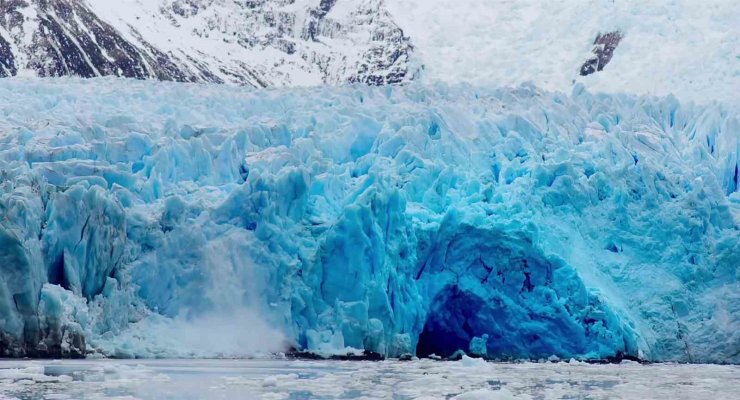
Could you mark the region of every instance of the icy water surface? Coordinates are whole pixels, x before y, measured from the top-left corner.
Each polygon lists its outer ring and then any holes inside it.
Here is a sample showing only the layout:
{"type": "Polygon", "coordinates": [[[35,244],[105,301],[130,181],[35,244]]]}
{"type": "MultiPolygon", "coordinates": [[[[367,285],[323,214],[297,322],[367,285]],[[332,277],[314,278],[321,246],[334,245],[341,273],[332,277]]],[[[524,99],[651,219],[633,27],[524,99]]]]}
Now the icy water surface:
{"type": "Polygon", "coordinates": [[[270,360],[101,360],[55,361],[13,360],[0,361],[0,399],[296,399],[600,399],[732,399],[740,393],[740,366],[653,364],[624,363],[617,365],[593,365],[582,363],[486,363],[480,360],[466,359],[458,362],[439,362],[430,360],[367,362],[270,360]]]}

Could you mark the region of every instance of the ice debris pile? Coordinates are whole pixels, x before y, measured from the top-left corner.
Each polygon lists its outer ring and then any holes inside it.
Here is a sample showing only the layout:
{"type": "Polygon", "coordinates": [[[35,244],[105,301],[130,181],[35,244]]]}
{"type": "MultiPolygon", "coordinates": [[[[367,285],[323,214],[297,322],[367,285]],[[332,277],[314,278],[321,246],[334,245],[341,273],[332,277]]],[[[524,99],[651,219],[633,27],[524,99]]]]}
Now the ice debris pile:
{"type": "MultiPolygon", "coordinates": [[[[459,350],[492,358],[602,358],[627,355],[648,359],[702,362],[740,362],[740,194],[738,190],[739,104],[682,104],[675,99],[592,94],[577,86],[571,95],[541,91],[531,86],[501,89],[460,86],[353,87],[265,90],[111,80],[4,81],[0,82],[0,311],[0,345],[3,355],[37,355],[147,357],[173,355],[177,338],[201,320],[199,342],[217,341],[230,332],[237,346],[254,347],[249,333],[272,328],[280,343],[264,343],[264,349],[286,346],[326,353],[363,349],[389,356],[408,354],[448,356],[459,350]]],[[[206,355],[230,353],[222,348],[206,355]]]]}

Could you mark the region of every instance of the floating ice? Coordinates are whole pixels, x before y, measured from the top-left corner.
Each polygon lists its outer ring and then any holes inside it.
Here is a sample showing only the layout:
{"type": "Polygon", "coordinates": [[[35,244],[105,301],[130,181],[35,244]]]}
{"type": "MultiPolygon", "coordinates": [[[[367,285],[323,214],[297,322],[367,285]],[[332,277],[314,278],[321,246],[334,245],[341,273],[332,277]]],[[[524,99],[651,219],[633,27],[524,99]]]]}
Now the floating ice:
{"type": "Polygon", "coordinates": [[[740,324],[740,245],[738,163],[740,122],[736,104],[682,105],[675,99],[592,94],[578,88],[570,95],[544,92],[529,86],[507,89],[436,86],[322,88],[256,91],[221,87],[110,80],[66,80],[42,81],[2,80],[0,88],[0,254],[0,348],[7,355],[72,355],[90,353],[124,357],[245,355],[259,348],[276,352],[288,345],[313,351],[368,350],[392,357],[407,354],[450,356],[460,349],[491,358],[599,358],[628,355],[655,360],[739,362],[740,324]]]}
{"type": "Polygon", "coordinates": [[[458,362],[441,362],[433,360],[364,362],[276,360],[272,359],[222,360],[70,360],[43,362],[30,360],[0,360],[0,399],[61,398],[92,400],[116,398],[151,400],[164,398],[193,399],[281,399],[304,398],[339,399],[360,398],[369,400],[398,398],[419,400],[460,399],[542,399],[587,398],[596,400],[633,399],[719,399],[734,398],[740,387],[737,377],[740,366],[716,365],[689,365],[670,363],[643,365],[638,363],[596,365],[584,363],[502,363],[484,362],[474,367],[467,367],[458,362]]]}

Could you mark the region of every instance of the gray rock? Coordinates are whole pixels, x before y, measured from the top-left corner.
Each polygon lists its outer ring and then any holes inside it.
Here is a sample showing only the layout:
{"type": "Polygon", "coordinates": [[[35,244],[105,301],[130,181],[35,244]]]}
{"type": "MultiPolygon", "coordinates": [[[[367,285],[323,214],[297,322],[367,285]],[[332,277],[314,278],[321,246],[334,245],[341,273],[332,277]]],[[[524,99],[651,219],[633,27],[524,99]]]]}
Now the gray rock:
{"type": "Polygon", "coordinates": [[[598,34],[595,40],[593,49],[594,57],[590,58],[580,67],[580,76],[586,76],[602,70],[609,63],[612,58],[614,51],[617,47],[625,35],[619,31],[614,31],[603,34],[598,34]]]}

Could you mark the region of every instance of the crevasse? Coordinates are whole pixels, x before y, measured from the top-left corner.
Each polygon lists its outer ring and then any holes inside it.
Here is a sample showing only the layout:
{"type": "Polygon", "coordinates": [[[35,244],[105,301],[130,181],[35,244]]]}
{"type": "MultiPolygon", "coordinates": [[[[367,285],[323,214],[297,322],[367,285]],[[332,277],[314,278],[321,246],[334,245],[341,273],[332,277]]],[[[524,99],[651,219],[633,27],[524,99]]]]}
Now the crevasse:
{"type": "Polygon", "coordinates": [[[509,89],[415,84],[403,87],[355,87],[260,90],[105,79],[86,81],[65,79],[48,81],[3,80],[0,84],[0,265],[0,351],[5,355],[80,355],[92,353],[122,357],[238,355],[259,350],[276,351],[289,346],[327,354],[362,348],[389,356],[409,354],[446,356],[460,350],[493,358],[579,357],[596,358],[629,355],[654,360],[740,363],[740,195],[738,191],[739,116],[737,104],[680,104],[678,99],[592,94],[577,86],[570,95],[542,91],[527,85],[509,89]],[[180,340],[195,325],[202,347],[180,340]],[[226,335],[234,339],[231,347],[216,346],[226,335]]]}

